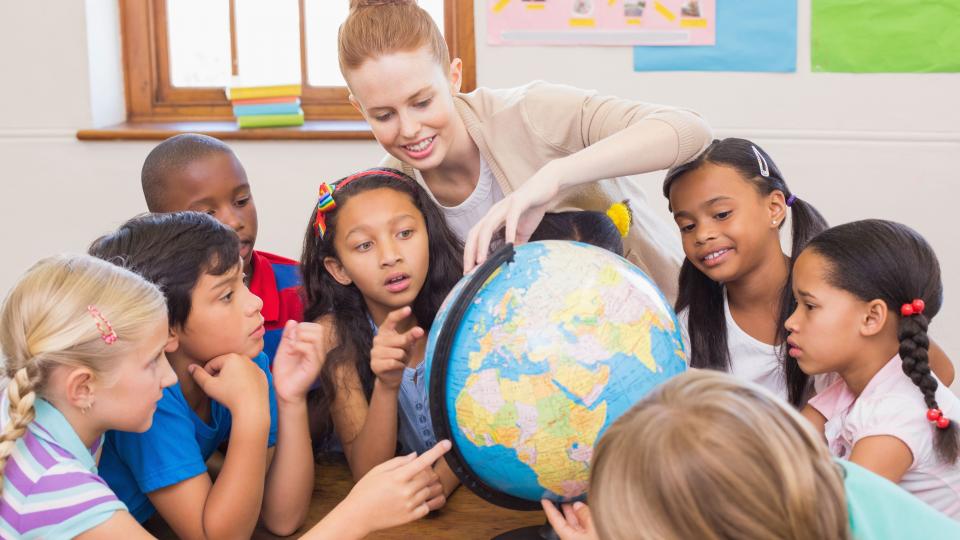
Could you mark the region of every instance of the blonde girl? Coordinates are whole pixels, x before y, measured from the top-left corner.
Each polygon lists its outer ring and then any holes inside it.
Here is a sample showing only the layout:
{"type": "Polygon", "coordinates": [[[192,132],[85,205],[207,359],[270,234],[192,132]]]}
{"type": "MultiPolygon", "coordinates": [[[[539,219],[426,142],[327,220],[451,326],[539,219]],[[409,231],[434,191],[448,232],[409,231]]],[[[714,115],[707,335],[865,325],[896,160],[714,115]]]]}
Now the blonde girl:
{"type": "Polygon", "coordinates": [[[0,406],[0,469],[3,479],[0,507],[0,536],[7,538],[133,538],[148,537],[97,473],[96,458],[107,429],[142,432],[151,427],[154,411],[163,389],[177,380],[164,354],[168,336],[165,302],[159,290],[133,273],[88,256],[46,258],[33,266],[7,296],[0,317],[0,341],[6,386],[0,406]]]}
{"type": "MultiPolygon", "coordinates": [[[[98,475],[97,462],[105,430],[148,431],[163,389],[178,380],[164,355],[168,345],[167,311],[162,292],[136,274],[102,260],[83,255],[50,257],[34,265],[9,293],[0,314],[0,340],[5,388],[0,406],[0,474],[3,480],[0,501],[0,538],[77,538],[85,540],[153,538],[133,517],[98,475]]],[[[412,455],[394,458],[374,468],[350,493],[347,498],[305,534],[304,538],[361,538],[374,531],[411,521],[428,514],[427,498],[431,467],[451,446],[443,440],[419,457],[412,455]]]]}
{"type": "Polygon", "coordinates": [[[564,540],[593,538],[678,540],[685,539],[837,539],[960,538],[960,526],[935,511],[890,482],[852,463],[833,461],[818,434],[801,415],[764,388],[728,374],[706,370],[691,370],[665,383],[611,426],[598,444],[593,457],[589,495],[590,504],[564,505],[565,516],[545,501],[544,506],[551,523],[564,540]]]}

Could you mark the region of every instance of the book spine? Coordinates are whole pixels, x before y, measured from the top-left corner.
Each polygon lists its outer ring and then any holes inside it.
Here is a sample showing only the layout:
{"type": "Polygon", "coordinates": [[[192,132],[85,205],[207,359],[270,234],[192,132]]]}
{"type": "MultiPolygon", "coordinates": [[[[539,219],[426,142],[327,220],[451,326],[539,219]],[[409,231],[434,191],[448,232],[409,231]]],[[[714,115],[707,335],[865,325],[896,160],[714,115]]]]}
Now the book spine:
{"type": "Polygon", "coordinates": [[[237,125],[241,128],[272,127],[302,126],[304,122],[304,116],[302,111],[297,114],[267,115],[243,116],[237,117],[237,125]]]}
{"type": "Polygon", "coordinates": [[[227,96],[229,100],[240,99],[251,99],[275,97],[296,97],[300,96],[302,91],[300,85],[283,85],[281,86],[255,87],[236,87],[227,89],[227,96]]]}
{"type": "Polygon", "coordinates": [[[299,113],[301,109],[297,103],[267,103],[265,104],[241,105],[233,105],[233,111],[235,116],[266,115],[272,115],[295,114],[299,113]]]}
{"type": "Polygon", "coordinates": [[[271,97],[269,98],[239,99],[232,100],[233,106],[248,105],[271,104],[277,103],[301,105],[300,98],[294,97],[271,97]]]}

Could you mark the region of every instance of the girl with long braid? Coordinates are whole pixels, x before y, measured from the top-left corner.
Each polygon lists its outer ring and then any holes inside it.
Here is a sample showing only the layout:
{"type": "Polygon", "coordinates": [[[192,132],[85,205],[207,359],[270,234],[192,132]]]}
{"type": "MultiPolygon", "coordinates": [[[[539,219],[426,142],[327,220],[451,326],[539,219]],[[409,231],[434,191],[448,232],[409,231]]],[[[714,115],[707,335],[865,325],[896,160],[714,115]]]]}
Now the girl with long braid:
{"type": "MultiPolygon", "coordinates": [[[[670,170],[662,187],[678,227],[686,257],[680,271],[676,309],[690,345],[692,367],[725,371],[765,387],[800,409],[814,390],[820,390],[832,380],[832,376],[816,377],[813,381],[788,358],[783,323],[795,307],[790,285],[790,270],[805,244],[828,226],[815,207],[792,191],[772,157],[754,142],[736,137],[713,141],[695,160],[670,170]],[[790,256],[784,252],[780,236],[790,214],[790,256]]],[[[932,369],[949,385],[954,377],[953,366],[942,350],[931,344],[932,369]]]]}
{"type": "Polygon", "coordinates": [[[792,288],[798,306],[785,323],[789,355],[807,375],[836,372],[840,378],[811,399],[803,412],[825,435],[833,456],[848,459],[889,479],[953,519],[960,520],[960,442],[957,423],[960,419],[960,400],[930,371],[928,325],[942,305],[943,291],[938,261],[930,245],[917,233],[904,225],[880,220],[865,220],[834,227],[813,238],[794,264],[792,288]]]}
{"type": "MultiPolygon", "coordinates": [[[[0,312],[0,344],[3,348],[0,411],[0,539],[76,538],[80,540],[140,539],[155,538],[139,524],[98,473],[97,462],[106,430],[142,432],[150,429],[163,389],[178,382],[165,354],[170,347],[167,311],[163,293],[154,285],[126,269],[90,256],[56,256],[38,262],[10,291],[0,312]]],[[[339,504],[301,537],[305,539],[337,538],[352,539],[423,517],[428,512],[427,489],[433,465],[451,446],[443,440],[417,457],[412,454],[391,459],[371,469],[339,504]]]]}
{"type": "Polygon", "coordinates": [[[0,407],[0,475],[3,481],[0,502],[0,538],[149,538],[98,474],[96,459],[107,429],[141,432],[149,428],[163,388],[176,383],[176,377],[165,357],[168,331],[164,297],[158,288],[129,271],[89,256],[52,257],[36,264],[7,295],[0,318],[0,341],[6,386],[0,407]]]}

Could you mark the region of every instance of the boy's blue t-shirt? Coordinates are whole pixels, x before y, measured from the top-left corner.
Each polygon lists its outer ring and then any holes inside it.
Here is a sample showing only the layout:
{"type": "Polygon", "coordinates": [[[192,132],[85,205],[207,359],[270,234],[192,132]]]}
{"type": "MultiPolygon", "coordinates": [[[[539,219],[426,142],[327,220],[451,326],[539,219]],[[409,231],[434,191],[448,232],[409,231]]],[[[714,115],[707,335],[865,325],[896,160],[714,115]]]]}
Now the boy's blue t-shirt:
{"type": "Polygon", "coordinates": [[[848,516],[853,538],[857,540],[896,540],[910,538],[922,538],[926,540],[960,540],[960,524],[943,514],[890,481],[847,460],[835,460],[844,470],[844,484],[847,498],[848,516]]]}
{"type": "MultiPolygon", "coordinates": [[[[99,474],[139,522],[144,522],[156,512],[146,494],[194,477],[207,471],[206,460],[229,436],[232,423],[231,412],[216,400],[210,400],[211,423],[207,424],[191,410],[178,383],[165,389],[157,407],[151,428],[143,433],[108,431],[99,465],[99,474]]],[[[269,386],[269,405],[271,422],[268,443],[271,447],[276,443],[277,423],[277,403],[267,356],[262,353],[252,360],[266,373],[269,386]]]]}

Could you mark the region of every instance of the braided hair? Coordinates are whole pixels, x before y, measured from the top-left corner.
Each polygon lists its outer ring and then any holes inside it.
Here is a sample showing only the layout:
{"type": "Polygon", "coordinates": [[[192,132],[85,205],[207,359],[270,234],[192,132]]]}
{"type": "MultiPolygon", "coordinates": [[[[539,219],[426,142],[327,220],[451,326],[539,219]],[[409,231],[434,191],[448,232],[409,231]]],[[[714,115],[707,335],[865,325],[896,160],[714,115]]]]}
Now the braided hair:
{"type": "Polygon", "coordinates": [[[2,375],[7,380],[6,395],[9,402],[9,419],[0,431],[0,477],[17,443],[36,416],[35,403],[46,395],[50,372],[58,366],[87,367],[95,373],[107,371],[121,358],[131,354],[150,327],[164,320],[166,313],[163,295],[158,288],[131,272],[90,256],[55,256],[42,260],[32,267],[9,292],[0,311],[0,349],[2,353],[2,375]]]}
{"type": "Polygon", "coordinates": [[[813,238],[806,247],[828,260],[826,279],[832,286],[849,292],[864,301],[881,299],[898,318],[899,351],[903,371],[919,389],[929,410],[928,418],[935,426],[934,446],[938,456],[944,463],[956,463],[960,451],[960,434],[955,421],[941,417],[936,398],[938,382],[931,372],[928,357],[929,339],[927,334],[929,322],[938,312],[942,304],[943,290],[939,263],[931,247],[916,231],[902,224],[881,220],[863,220],[834,227],[813,238]]]}
{"type": "MultiPolygon", "coordinates": [[[[792,194],[781,172],[768,154],[753,142],[736,137],[713,141],[709,147],[694,160],[670,171],[663,184],[663,193],[669,200],[671,187],[680,178],[708,163],[733,168],[762,195],[766,196],[775,191],[780,191],[791,210],[792,223],[791,268],[805,245],[814,236],[827,228],[828,224],[814,206],[792,194]]],[[[724,310],[723,287],[694,266],[689,259],[685,258],[680,269],[678,297],[674,308],[678,312],[688,309],[688,331],[691,347],[691,366],[726,371],[730,370],[730,359],[724,310]]],[[[789,401],[798,408],[803,404],[808,394],[809,378],[786,354],[785,346],[787,334],[783,324],[796,307],[789,277],[781,292],[776,341],[779,345],[778,353],[785,375],[789,401]]]]}
{"type": "MultiPolygon", "coordinates": [[[[17,440],[24,436],[28,425],[36,418],[34,406],[36,398],[36,388],[40,383],[38,374],[35,366],[25,366],[16,370],[10,380],[6,389],[9,402],[9,421],[0,433],[0,475],[2,475],[8,459],[15,449],[17,440]]],[[[4,484],[0,481],[0,494],[4,484]]]]}

